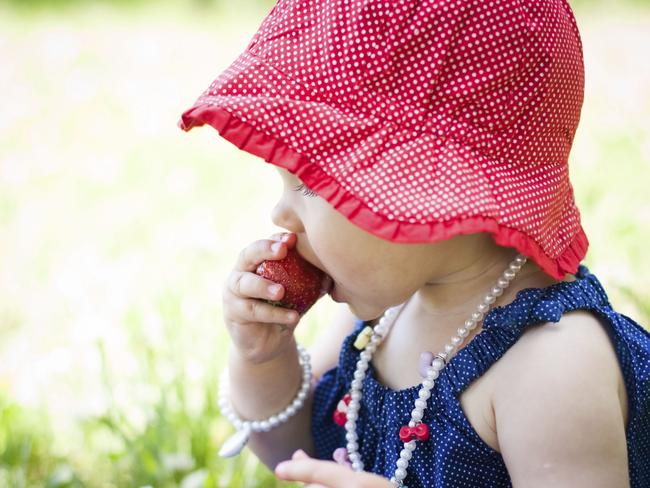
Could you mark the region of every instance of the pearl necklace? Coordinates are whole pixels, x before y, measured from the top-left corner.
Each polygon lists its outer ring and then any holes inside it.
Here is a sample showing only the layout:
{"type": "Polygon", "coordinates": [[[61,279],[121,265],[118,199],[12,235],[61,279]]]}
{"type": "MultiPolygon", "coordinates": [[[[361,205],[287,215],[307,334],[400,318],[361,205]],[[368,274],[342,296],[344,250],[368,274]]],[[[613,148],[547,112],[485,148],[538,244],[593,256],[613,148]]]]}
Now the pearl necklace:
{"type": "MultiPolygon", "coordinates": [[[[428,427],[421,423],[426,406],[435,382],[441,371],[447,364],[451,356],[469,334],[479,323],[495,301],[497,297],[501,295],[528,259],[519,253],[479,305],[477,309],[451,339],[451,343],[444,346],[444,351],[437,354],[426,371],[426,376],[422,383],[418,394],[419,398],[415,400],[408,427],[413,429],[420,425],[424,427],[428,439],[428,427]]],[[[401,305],[387,310],[373,329],[372,336],[359,356],[351,385],[350,394],[351,398],[347,407],[345,425],[348,457],[354,471],[361,472],[364,468],[358,448],[358,436],[356,432],[356,422],[362,396],[362,384],[372,356],[381,342],[388,333],[396,318],[401,305]]],[[[416,440],[412,438],[409,442],[404,442],[391,482],[395,486],[404,488],[403,481],[407,474],[406,470],[416,447],[416,440]]]]}

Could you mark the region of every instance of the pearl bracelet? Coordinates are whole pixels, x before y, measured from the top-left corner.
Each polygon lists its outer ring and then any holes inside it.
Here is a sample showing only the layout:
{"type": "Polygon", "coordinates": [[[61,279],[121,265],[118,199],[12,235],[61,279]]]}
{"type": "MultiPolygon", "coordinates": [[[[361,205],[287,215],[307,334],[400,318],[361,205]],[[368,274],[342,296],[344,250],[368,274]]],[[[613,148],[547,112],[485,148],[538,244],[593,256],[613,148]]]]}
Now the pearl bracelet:
{"type": "Polygon", "coordinates": [[[227,367],[222,373],[219,384],[218,403],[221,412],[236,428],[237,432],[224,443],[219,452],[220,457],[230,457],[238,455],[248,442],[251,432],[267,432],[285,422],[297,412],[303,405],[308,395],[312,377],[312,373],[309,354],[303,346],[297,344],[300,364],[302,368],[302,384],[294,400],[282,411],[264,420],[249,421],[240,419],[235,412],[229,400],[228,389],[228,372],[227,367]]]}

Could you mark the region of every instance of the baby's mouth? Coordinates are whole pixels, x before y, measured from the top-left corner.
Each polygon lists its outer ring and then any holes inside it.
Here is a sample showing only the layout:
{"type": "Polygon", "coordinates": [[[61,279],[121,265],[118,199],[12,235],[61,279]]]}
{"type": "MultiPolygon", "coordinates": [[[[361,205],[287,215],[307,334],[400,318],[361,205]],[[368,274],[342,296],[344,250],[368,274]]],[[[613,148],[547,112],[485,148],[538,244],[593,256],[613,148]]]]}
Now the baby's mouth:
{"type": "Polygon", "coordinates": [[[322,284],[321,293],[322,295],[326,294],[330,292],[334,285],[334,281],[329,275],[325,274],[325,277],[322,284]]]}

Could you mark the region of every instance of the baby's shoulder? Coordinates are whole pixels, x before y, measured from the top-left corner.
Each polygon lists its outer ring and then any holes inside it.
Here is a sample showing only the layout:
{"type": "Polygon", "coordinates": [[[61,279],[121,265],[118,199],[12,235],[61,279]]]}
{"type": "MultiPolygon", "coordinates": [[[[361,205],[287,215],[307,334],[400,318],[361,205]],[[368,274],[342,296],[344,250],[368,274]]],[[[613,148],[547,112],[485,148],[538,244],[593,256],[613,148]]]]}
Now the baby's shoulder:
{"type": "Polygon", "coordinates": [[[568,471],[572,469],[567,462],[595,466],[608,458],[617,460],[616,469],[623,469],[625,452],[625,425],[627,421],[627,400],[624,381],[614,347],[608,332],[608,322],[587,310],[574,310],[563,315],[559,321],[540,324],[528,327],[521,337],[496,364],[498,372],[492,399],[499,446],[505,461],[522,469],[521,474],[535,468],[526,456],[536,457],[555,469],[568,471]]]}
{"type": "Polygon", "coordinates": [[[602,390],[614,392],[619,396],[625,397],[625,383],[613,342],[610,337],[610,326],[603,318],[588,310],[579,309],[563,314],[559,322],[547,322],[527,327],[519,339],[497,363],[499,369],[497,382],[494,393],[495,403],[501,398],[508,398],[509,392],[523,388],[536,388],[541,392],[545,388],[567,395],[595,395],[602,390]],[[599,385],[593,390],[587,390],[587,382],[599,385]]]}

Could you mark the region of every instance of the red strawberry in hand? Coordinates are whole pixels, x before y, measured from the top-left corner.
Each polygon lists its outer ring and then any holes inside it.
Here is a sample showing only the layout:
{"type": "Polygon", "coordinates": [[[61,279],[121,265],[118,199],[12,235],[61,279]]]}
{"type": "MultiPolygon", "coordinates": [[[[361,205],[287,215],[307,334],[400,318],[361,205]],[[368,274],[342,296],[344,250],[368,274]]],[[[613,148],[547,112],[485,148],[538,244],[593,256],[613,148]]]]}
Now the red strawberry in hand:
{"type": "Polygon", "coordinates": [[[257,267],[256,274],[284,286],[285,292],[283,298],[278,301],[266,300],[269,304],[295,309],[301,316],[320,298],[329,290],[323,290],[323,285],[331,284],[329,277],[322,271],[301,257],[294,248],[289,248],[286,257],[280,260],[265,260],[257,267]]]}

